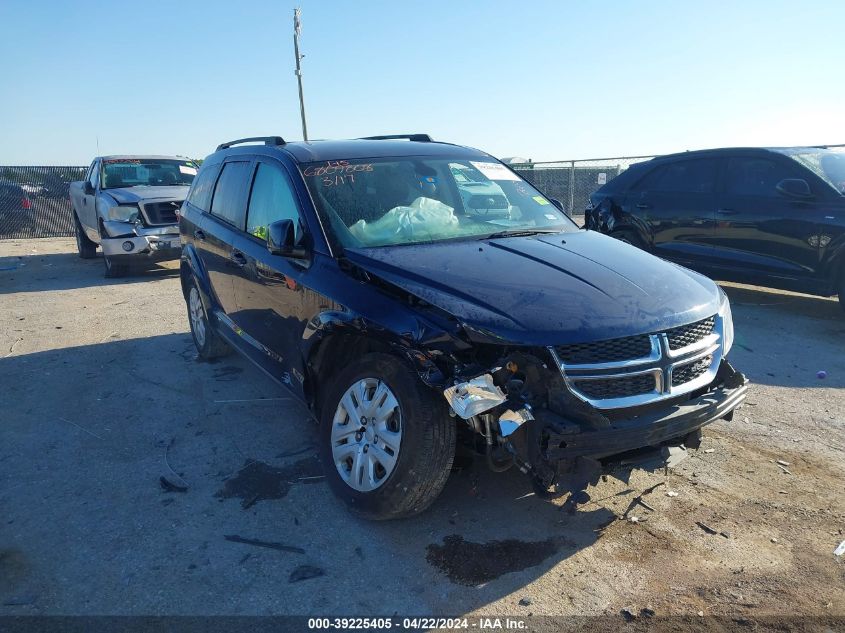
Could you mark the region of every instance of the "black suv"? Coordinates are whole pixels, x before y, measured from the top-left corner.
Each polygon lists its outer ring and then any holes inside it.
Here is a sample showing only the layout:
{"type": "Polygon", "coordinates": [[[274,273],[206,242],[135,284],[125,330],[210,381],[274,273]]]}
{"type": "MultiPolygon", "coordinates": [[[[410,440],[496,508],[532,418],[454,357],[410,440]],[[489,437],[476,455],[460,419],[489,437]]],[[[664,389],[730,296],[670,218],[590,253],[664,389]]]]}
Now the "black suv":
{"type": "Polygon", "coordinates": [[[828,149],[807,147],[770,149],[741,148],[707,150],[664,156],[633,166],[592,194],[585,227],[607,233],[659,255],[722,279],[828,296],[837,294],[845,306],[845,154],[828,149]]]}
{"type": "Polygon", "coordinates": [[[209,358],[236,349],[307,404],[318,421],[319,448],[331,488],[363,516],[381,519],[411,515],[428,507],[446,483],[458,440],[479,451],[496,471],[517,466],[541,493],[565,479],[575,501],[584,497],[583,488],[621,456],[632,459],[680,454],[699,443],[701,426],[730,415],[746,396],[746,381],[725,359],[734,337],[729,301],[711,280],[598,233],[580,230],[554,203],[502,163],[478,150],[437,142],[420,134],[352,140],[287,143],[277,136],[224,143],[204,161],[180,213],[182,244],[181,278],[192,334],[201,357],[209,358]]]}

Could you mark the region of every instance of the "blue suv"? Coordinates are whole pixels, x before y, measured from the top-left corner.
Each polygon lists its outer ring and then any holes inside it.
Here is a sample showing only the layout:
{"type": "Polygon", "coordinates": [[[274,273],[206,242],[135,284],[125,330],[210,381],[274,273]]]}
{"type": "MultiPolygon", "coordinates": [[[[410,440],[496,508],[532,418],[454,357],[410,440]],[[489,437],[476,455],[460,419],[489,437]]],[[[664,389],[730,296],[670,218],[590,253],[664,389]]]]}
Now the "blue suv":
{"type": "Polygon", "coordinates": [[[500,161],[482,152],[414,134],[339,141],[285,142],[281,137],[260,137],[224,143],[204,161],[180,213],[181,277],[192,334],[200,356],[207,359],[237,350],[306,404],[318,422],[319,450],[331,488],[359,514],[376,520],[408,516],[426,509],[446,484],[458,442],[474,447],[497,472],[514,466],[528,475],[536,491],[571,490],[572,507],[585,496],[584,487],[623,460],[669,459],[699,445],[702,426],[731,414],[746,396],[746,380],[726,360],[734,336],[727,296],[709,279],[604,235],[579,229],[552,201],[500,161]],[[465,180],[497,193],[495,201],[465,195],[465,180]]]}

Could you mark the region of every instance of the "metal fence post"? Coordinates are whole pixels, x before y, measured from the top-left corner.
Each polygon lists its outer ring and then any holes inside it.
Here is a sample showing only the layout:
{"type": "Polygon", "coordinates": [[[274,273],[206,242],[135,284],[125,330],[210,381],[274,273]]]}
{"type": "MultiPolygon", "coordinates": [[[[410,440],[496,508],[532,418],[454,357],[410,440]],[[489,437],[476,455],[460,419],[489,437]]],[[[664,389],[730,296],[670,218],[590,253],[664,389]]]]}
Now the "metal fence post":
{"type": "Polygon", "coordinates": [[[573,159],[570,163],[569,193],[569,205],[568,207],[570,216],[574,213],[574,202],[575,172],[575,162],[573,159]]]}

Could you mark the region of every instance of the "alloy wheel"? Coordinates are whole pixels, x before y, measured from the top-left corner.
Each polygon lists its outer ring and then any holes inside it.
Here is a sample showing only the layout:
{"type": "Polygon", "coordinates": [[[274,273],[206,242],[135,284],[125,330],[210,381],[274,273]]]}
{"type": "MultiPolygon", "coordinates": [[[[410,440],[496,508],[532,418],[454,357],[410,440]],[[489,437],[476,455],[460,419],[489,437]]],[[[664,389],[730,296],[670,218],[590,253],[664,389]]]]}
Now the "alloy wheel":
{"type": "Polygon", "coordinates": [[[189,315],[193,331],[197,341],[198,347],[204,347],[206,336],[206,327],[204,311],[197,287],[191,287],[189,294],[189,315]]]}

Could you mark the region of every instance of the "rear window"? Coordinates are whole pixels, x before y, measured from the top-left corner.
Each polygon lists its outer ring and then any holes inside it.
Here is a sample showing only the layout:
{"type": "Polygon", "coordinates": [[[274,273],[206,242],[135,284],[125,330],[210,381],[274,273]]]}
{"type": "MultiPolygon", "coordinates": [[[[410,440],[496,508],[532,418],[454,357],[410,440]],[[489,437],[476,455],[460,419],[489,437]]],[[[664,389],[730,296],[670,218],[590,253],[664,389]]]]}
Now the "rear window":
{"type": "Polygon", "coordinates": [[[243,226],[244,212],[244,198],[243,194],[249,173],[250,162],[229,162],[224,165],[214,191],[211,209],[212,214],[239,228],[243,226]]]}
{"type": "Polygon", "coordinates": [[[660,192],[710,193],[714,191],[715,185],[717,160],[713,159],[699,159],[675,162],[662,165],[647,174],[639,184],[638,189],[660,192]]]}

